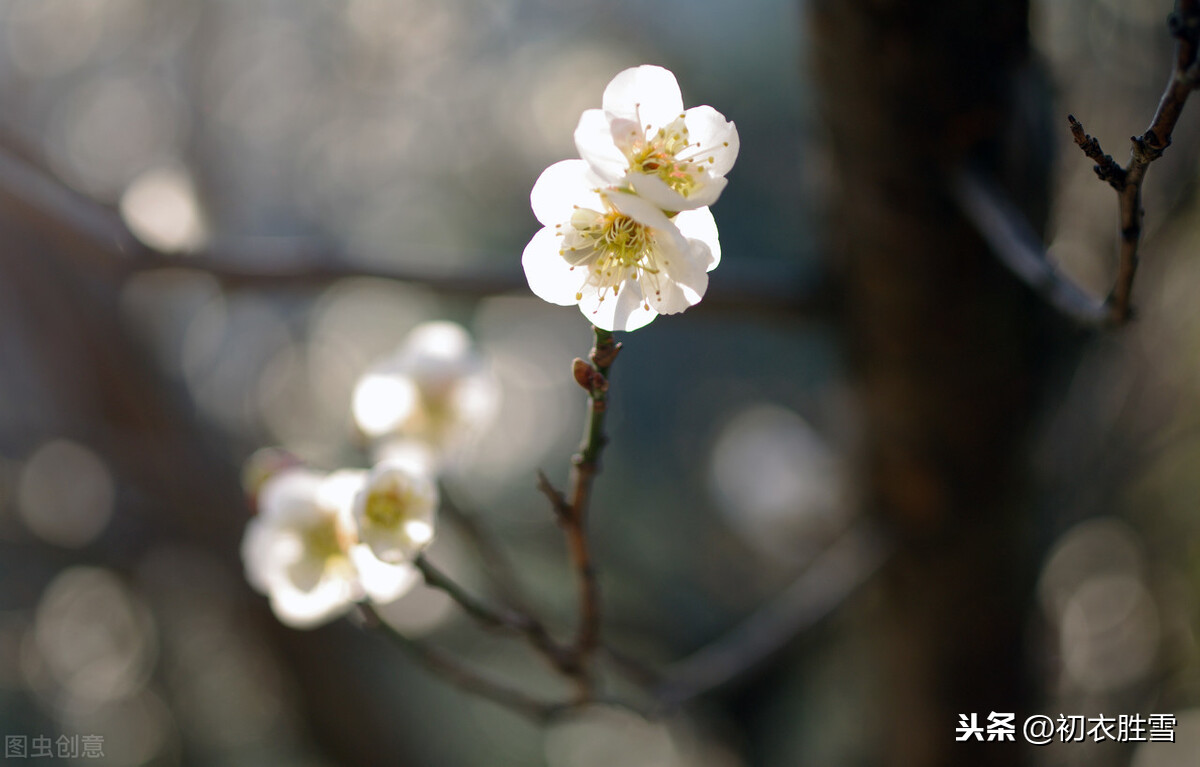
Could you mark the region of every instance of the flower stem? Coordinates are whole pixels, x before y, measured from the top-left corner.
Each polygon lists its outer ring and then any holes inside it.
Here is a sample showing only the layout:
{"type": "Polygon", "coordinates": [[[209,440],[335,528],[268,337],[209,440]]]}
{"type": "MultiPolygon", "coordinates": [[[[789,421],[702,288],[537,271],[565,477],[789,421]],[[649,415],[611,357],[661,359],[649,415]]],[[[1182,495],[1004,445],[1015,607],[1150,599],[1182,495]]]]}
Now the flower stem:
{"type": "Polygon", "coordinates": [[[600,470],[600,458],[606,439],[603,430],[607,407],[607,376],[621,345],[614,341],[612,332],[595,327],[595,340],[590,359],[600,377],[588,389],[589,398],[583,438],[579,451],[572,459],[572,469],[569,482],[568,505],[561,517],[571,560],[579,581],[580,622],[574,645],[579,661],[581,683],[586,691],[591,687],[588,672],[589,660],[599,646],[600,632],[600,598],[586,530],[587,516],[593,479],[600,470]]]}

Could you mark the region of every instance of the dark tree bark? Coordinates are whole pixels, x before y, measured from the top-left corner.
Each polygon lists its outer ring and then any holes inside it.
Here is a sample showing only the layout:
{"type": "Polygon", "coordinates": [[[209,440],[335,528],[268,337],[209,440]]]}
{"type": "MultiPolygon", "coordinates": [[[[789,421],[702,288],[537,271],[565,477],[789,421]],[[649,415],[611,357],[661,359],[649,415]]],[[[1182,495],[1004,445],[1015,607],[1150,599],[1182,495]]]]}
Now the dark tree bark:
{"type": "Polygon", "coordinates": [[[1030,60],[1026,0],[823,0],[811,4],[814,65],[837,178],[830,204],[830,247],[847,289],[846,332],[864,421],[857,490],[868,512],[883,520],[899,539],[899,552],[882,576],[873,640],[884,674],[878,719],[888,726],[875,763],[895,765],[1013,764],[1019,760],[1020,723],[1035,701],[1021,651],[1037,552],[1023,536],[1031,510],[1021,498],[1024,481],[1022,441],[1047,378],[1046,353],[1050,339],[1062,337],[1062,326],[996,261],[956,208],[946,179],[951,171],[968,165],[995,178],[1040,229],[1047,217],[1050,141],[1038,133],[1040,97],[1030,60]],[[1017,713],[1017,744],[955,744],[958,714],[977,713],[983,725],[991,711],[1017,713]]]}

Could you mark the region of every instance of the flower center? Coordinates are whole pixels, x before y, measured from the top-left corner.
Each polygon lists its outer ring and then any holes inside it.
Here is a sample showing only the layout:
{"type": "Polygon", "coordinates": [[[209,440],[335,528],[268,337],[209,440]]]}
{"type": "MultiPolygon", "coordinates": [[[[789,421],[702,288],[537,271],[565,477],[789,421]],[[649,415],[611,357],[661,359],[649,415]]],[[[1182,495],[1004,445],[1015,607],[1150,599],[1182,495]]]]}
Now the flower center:
{"type": "Polygon", "coordinates": [[[600,255],[600,261],[609,266],[627,269],[638,265],[646,256],[653,245],[653,238],[647,227],[626,215],[613,210],[602,215],[592,230],[596,248],[600,255]]]}
{"type": "Polygon", "coordinates": [[[323,562],[342,555],[344,551],[341,536],[335,519],[330,517],[306,529],[303,534],[304,549],[313,557],[323,562]]]}
{"type": "MultiPolygon", "coordinates": [[[[579,208],[573,214],[560,253],[575,266],[586,266],[588,273],[587,282],[597,287],[602,301],[610,288],[615,297],[621,285],[630,275],[639,276],[644,273],[657,274],[657,250],[653,230],[633,218],[612,208],[605,213],[579,208]]],[[[576,298],[582,298],[582,293],[578,293],[576,298]]]]}
{"type": "Polygon", "coordinates": [[[699,185],[698,175],[702,172],[701,164],[694,159],[679,157],[680,153],[692,147],[689,143],[689,133],[681,118],[658,130],[652,137],[635,141],[628,154],[631,170],[647,175],[655,175],[681,196],[688,197],[699,185]]]}
{"type": "Polygon", "coordinates": [[[394,488],[387,490],[379,490],[371,493],[367,499],[365,506],[365,516],[373,524],[384,529],[393,529],[399,526],[407,516],[407,511],[411,500],[408,494],[394,488]]]}

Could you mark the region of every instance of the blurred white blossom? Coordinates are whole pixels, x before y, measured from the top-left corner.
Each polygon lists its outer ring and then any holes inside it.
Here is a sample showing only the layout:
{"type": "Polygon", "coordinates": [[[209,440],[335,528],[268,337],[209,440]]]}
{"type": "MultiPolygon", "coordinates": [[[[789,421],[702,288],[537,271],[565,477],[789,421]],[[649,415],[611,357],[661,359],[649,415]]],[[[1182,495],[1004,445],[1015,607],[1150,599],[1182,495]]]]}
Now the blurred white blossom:
{"type": "Polygon", "coordinates": [[[259,514],[249,522],[242,544],[242,556],[248,581],[255,589],[269,596],[272,609],[283,623],[298,628],[309,628],[334,619],[349,610],[354,603],[367,597],[380,603],[397,599],[414,584],[419,574],[409,563],[389,564],[375,558],[368,547],[360,543],[353,513],[354,500],[367,484],[368,472],[345,470],[326,475],[303,468],[289,468],[274,475],[263,484],[258,502],[259,514]]]}
{"type": "Polygon", "coordinates": [[[732,167],[740,150],[736,126],[711,106],[698,106],[684,111],[680,90],[674,74],[660,66],[645,65],[621,71],[608,85],[603,93],[602,108],[584,111],[575,132],[575,144],[581,156],[605,183],[629,188],[664,211],[690,210],[713,204],[726,185],[725,175],[732,167]]]}
{"type": "Polygon", "coordinates": [[[412,464],[434,467],[452,458],[490,423],[497,405],[498,389],[482,358],[475,350],[467,331],[457,324],[449,321],[425,322],[413,329],[394,353],[371,366],[356,383],[352,400],[352,412],[359,429],[377,443],[377,453],[412,456],[412,464]]]}
{"type": "Polygon", "coordinates": [[[631,193],[605,186],[583,160],[566,160],[550,166],[541,174],[531,193],[532,209],[544,228],[535,235],[524,251],[522,262],[531,290],[542,299],[559,305],[576,305],[595,326],[608,330],[632,331],[651,322],[657,315],[679,313],[700,301],[708,285],[708,273],[720,262],[720,249],[716,225],[708,208],[685,211],[670,218],[652,202],[631,193]]]}
{"type": "Polygon", "coordinates": [[[400,563],[410,560],[432,541],[438,494],[436,486],[428,477],[403,464],[395,463],[382,463],[375,466],[356,495],[354,505],[354,516],[359,532],[359,538],[379,560],[389,563],[400,563]]]}

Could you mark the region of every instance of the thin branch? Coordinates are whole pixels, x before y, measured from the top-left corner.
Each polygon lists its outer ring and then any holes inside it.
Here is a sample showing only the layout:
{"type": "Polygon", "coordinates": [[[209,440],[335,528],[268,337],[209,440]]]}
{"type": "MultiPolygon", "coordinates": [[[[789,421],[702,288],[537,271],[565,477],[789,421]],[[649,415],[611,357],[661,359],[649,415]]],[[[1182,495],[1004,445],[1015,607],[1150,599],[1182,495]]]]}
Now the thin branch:
{"type": "MultiPolygon", "coordinates": [[[[455,504],[446,501],[444,493],[442,511],[462,529],[504,593],[502,597],[512,611],[506,612],[490,606],[473,597],[425,559],[421,557],[417,563],[428,585],[445,591],[486,627],[513,630],[525,634],[533,646],[551,661],[556,668],[570,676],[577,676],[580,671],[575,651],[555,642],[546,630],[543,623],[530,609],[515,580],[511,565],[485,527],[455,504]]],[[[605,646],[599,650],[613,670],[643,688],[649,688],[659,683],[661,675],[639,661],[613,648],[605,646]]],[[[565,498],[539,470],[538,475],[539,490],[545,494],[561,517],[573,513],[565,498]]]]}
{"type": "Polygon", "coordinates": [[[569,518],[573,512],[572,508],[562,493],[550,481],[540,469],[537,473],[537,486],[539,491],[543,493],[549,501],[557,519],[561,521],[569,518]]]}
{"type": "Polygon", "coordinates": [[[523,716],[538,724],[548,724],[590,705],[607,705],[625,708],[648,718],[652,715],[626,700],[590,697],[561,701],[549,701],[536,698],[512,686],[485,676],[465,666],[448,654],[406,636],[387,623],[370,603],[364,602],[359,605],[362,619],[365,625],[382,633],[398,647],[419,662],[429,671],[455,687],[467,693],[484,698],[523,716]]]}
{"type": "Polygon", "coordinates": [[[468,615],[487,628],[508,630],[524,635],[533,647],[547,659],[553,667],[570,676],[579,676],[579,665],[576,652],[557,643],[539,619],[529,613],[513,608],[506,609],[491,605],[469,593],[446,574],[437,568],[424,556],[418,556],[414,562],[428,586],[442,591],[452,598],[468,615]]]}
{"type": "Polygon", "coordinates": [[[1085,326],[1100,326],[1112,319],[1107,303],[1089,295],[1068,276],[1059,272],[1048,258],[1040,239],[1021,212],[986,179],[973,171],[960,171],[951,181],[952,194],[960,209],[984,238],[995,256],[1012,272],[1027,284],[1048,303],[1064,315],[1085,326]]]}
{"type": "Polygon", "coordinates": [[[871,523],[860,520],[832,543],[786,590],[723,637],[671,666],[663,674],[664,680],[654,692],[654,696],[665,709],[669,710],[740,677],[775,653],[801,632],[831,612],[881,567],[891,552],[871,523]]]}
{"type": "Polygon", "coordinates": [[[1073,139],[1087,157],[1096,163],[1094,170],[1098,177],[1120,191],[1126,182],[1127,174],[1124,168],[1117,163],[1112,156],[1104,152],[1096,138],[1086,133],[1081,123],[1072,115],[1067,115],[1073,139]]]}
{"type": "MultiPolygon", "coordinates": [[[[577,575],[579,593],[580,619],[574,647],[582,670],[581,681],[586,691],[590,683],[587,671],[590,657],[599,647],[601,614],[599,591],[587,534],[587,518],[593,480],[600,470],[600,457],[607,439],[604,433],[604,425],[607,409],[608,375],[621,347],[614,339],[612,333],[597,327],[594,331],[595,341],[590,355],[594,373],[581,382],[588,390],[589,399],[582,442],[578,453],[573,457],[569,485],[569,509],[556,508],[567,541],[570,558],[577,575]]],[[[580,380],[579,367],[575,364],[575,379],[580,380]]]]}
{"type": "Polygon", "coordinates": [[[500,599],[513,608],[525,612],[529,612],[529,605],[512,562],[505,554],[499,542],[490,530],[452,498],[453,493],[442,487],[440,512],[455,525],[478,554],[485,570],[491,578],[492,584],[500,599]]]}
{"type": "Polygon", "coordinates": [[[1159,158],[1170,144],[1173,131],[1188,97],[1200,81],[1200,65],[1197,61],[1197,51],[1200,45],[1200,0],[1177,0],[1174,13],[1169,17],[1169,28],[1177,40],[1175,61],[1159,104],[1148,128],[1142,135],[1133,137],[1130,158],[1126,167],[1122,168],[1102,151],[1098,141],[1085,132],[1082,125],[1073,116],[1069,117],[1073,138],[1089,158],[1097,162],[1095,169],[1099,177],[1115,188],[1118,194],[1121,239],[1118,272],[1113,289],[1107,301],[1111,322],[1120,325],[1130,320],[1132,287],[1138,266],[1143,214],[1141,195],[1143,183],[1150,164],[1159,158]]]}
{"type": "Polygon", "coordinates": [[[961,171],[952,180],[952,192],[961,210],[972,221],[1001,262],[1063,314],[1084,326],[1122,325],[1130,320],[1132,287],[1138,265],[1143,216],[1141,190],[1150,163],[1162,156],[1188,97],[1200,81],[1200,65],[1197,61],[1197,40],[1200,35],[1200,0],[1179,0],[1170,19],[1171,32],[1178,40],[1176,60],[1150,127],[1140,136],[1132,137],[1131,157],[1126,168],[1115,161],[1073,115],[1067,115],[1074,141],[1093,163],[1097,177],[1114,188],[1118,195],[1121,240],[1118,271],[1111,294],[1102,302],[1085,293],[1073,280],[1057,271],[1047,257],[1042,243],[1023,216],[989,181],[972,171],[961,171]]]}
{"type": "Polygon", "coordinates": [[[522,615],[513,610],[493,606],[468,592],[450,577],[432,564],[423,554],[414,559],[414,564],[421,573],[427,586],[442,591],[448,595],[470,616],[485,626],[493,628],[507,628],[519,631],[523,630],[525,623],[522,615]]]}

